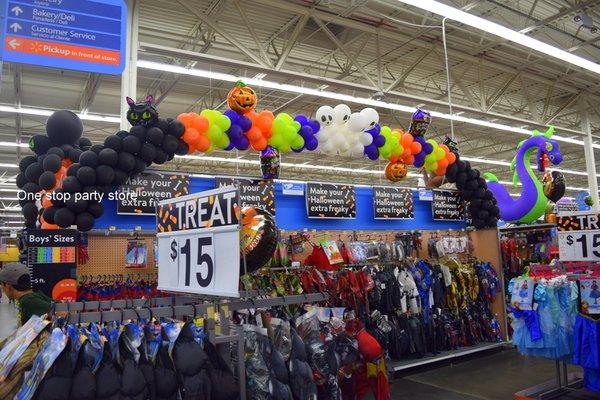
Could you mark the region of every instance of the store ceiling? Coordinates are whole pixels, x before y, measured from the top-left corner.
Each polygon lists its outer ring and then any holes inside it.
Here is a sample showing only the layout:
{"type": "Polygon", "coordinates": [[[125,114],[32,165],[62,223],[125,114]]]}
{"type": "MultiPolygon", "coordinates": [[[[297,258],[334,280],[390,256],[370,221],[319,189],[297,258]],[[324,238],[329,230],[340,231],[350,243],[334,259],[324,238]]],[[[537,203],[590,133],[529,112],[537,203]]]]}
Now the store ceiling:
{"type": "MultiPolygon", "coordinates": [[[[226,73],[315,88],[327,85],[326,90],[368,98],[378,91],[386,93],[384,101],[449,113],[441,28],[441,18],[394,0],[140,0],[139,59],[226,73]]],[[[527,129],[541,128],[555,123],[561,136],[581,139],[581,110],[589,114],[595,142],[600,143],[600,76],[471,28],[447,20],[447,40],[454,112],[469,117],[527,129]]],[[[584,12],[600,23],[600,2],[589,0],[478,0],[443,0],[447,4],[491,20],[596,62],[600,60],[600,36],[574,22],[574,16],[584,12]]],[[[66,108],[91,114],[118,115],[122,100],[119,77],[4,63],[0,105],[55,109],[66,108]]],[[[151,93],[159,102],[159,110],[163,117],[205,108],[225,109],[224,99],[232,84],[200,77],[138,68],[138,98],[151,93]]],[[[383,162],[335,157],[307,152],[283,156],[282,178],[363,183],[382,183],[383,162]],[[323,171],[302,164],[329,166],[323,171]]],[[[463,156],[509,163],[516,145],[525,135],[456,121],[453,128],[463,156]]],[[[205,158],[176,160],[163,167],[202,174],[234,174],[256,176],[259,172],[256,152],[216,152],[205,158]],[[235,162],[223,162],[222,158],[241,158],[235,162]]],[[[319,106],[337,101],[264,88],[259,90],[259,108],[313,115],[319,106]]],[[[31,135],[43,131],[44,116],[0,112],[0,142],[25,142],[31,135]]],[[[560,168],[581,171],[580,175],[566,174],[568,187],[587,188],[583,147],[577,144],[560,143],[565,159],[560,168]]],[[[86,135],[99,142],[119,128],[115,123],[85,121],[86,135]]],[[[381,123],[407,129],[411,114],[380,109],[381,123]]],[[[0,146],[0,165],[14,166],[28,149],[0,146]]],[[[427,135],[441,141],[450,131],[449,121],[436,117],[427,135]]],[[[508,167],[474,162],[481,170],[494,172],[504,181],[511,181],[508,167]]],[[[3,166],[4,180],[16,174],[16,169],[3,166]]],[[[416,177],[409,177],[405,184],[415,186],[416,177]]],[[[14,197],[14,193],[0,192],[0,198],[14,197]]],[[[363,106],[351,104],[353,111],[363,106]]]]}

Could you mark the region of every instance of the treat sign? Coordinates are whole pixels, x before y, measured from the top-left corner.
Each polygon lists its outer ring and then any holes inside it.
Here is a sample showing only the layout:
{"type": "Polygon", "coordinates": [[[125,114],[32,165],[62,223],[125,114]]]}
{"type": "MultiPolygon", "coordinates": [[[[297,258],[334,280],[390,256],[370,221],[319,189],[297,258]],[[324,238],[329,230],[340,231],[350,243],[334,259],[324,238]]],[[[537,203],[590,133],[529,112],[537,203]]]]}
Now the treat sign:
{"type": "Polygon", "coordinates": [[[108,74],[121,74],[125,67],[127,15],[127,7],[124,0],[12,0],[6,2],[4,32],[3,52],[5,61],[108,74]]]}
{"type": "Polygon", "coordinates": [[[600,214],[580,213],[574,213],[568,216],[561,216],[557,218],[559,252],[561,261],[600,261],[600,214]]]}
{"type": "Polygon", "coordinates": [[[158,248],[158,288],[162,291],[196,294],[233,297],[239,297],[240,245],[239,239],[240,221],[240,199],[238,187],[229,186],[160,202],[157,208],[158,248]]]}

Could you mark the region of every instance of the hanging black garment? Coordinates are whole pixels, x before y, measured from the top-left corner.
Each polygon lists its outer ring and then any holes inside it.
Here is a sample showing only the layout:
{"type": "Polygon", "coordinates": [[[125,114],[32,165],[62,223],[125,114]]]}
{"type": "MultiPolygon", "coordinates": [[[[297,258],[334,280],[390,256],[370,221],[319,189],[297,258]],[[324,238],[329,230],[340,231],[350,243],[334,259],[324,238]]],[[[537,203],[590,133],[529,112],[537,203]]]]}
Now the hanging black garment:
{"type": "MultiPolygon", "coordinates": [[[[144,374],[141,369],[139,363],[141,355],[139,349],[143,344],[143,334],[141,331],[136,338],[133,328],[135,324],[127,324],[119,338],[119,354],[122,370],[122,384],[120,392],[122,400],[145,400],[149,397],[149,392],[144,374]]],[[[136,325],[135,328],[140,329],[136,325]]]]}
{"type": "Polygon", "coordinates": [[[190,328],[190,324],[186,323],[182,329],[177,339],[173,352],[173,358],[178,377],[182,400],[210,400],[211,390],[210,378],[208,374],[209,365],[207,356],[203,350],[200,344],[195,341],[193,332],[190,328]]]}
{"type": "Polygon", "coordinates": [[[120,392],[122,379],[120,370],[117,365],[115,360],[113,360],[109,344],[105,342],[103,358],[100,366],[95,376],[96,386],[96,400],[121,400],[120,392]]]}
{"type": "Polygon", "coordinates": [[[70,350],[71,343],[69,342],[65,348],[55,361],[51,368],[49,369],[44,378],[40,383],[33,398],[37,400],[69,400],[70,393],[74,369],[74,364],[70,350]]]}
{"type": "Polygon", "coordinates": [[[279,351],[275,349],[271,341],[267,336],[265,342],[262,348],[264,352],[263,356],[267,362],[270,371],[273,388],[272,393],[274,399],[283,400],[292,400],[293,398],[291,389],[289,385],[289,379],[287,367],[283,358],[283,357],[279,351]]]}
{"type": "Polygon", "coordinates": [[[156,392],[156,400],[176,400],[179,390],[179,384],[177,375],[174,364],[168,353],[168,346],[161,346],[156,356],[154,368],[154,373],[156,392]]]}
{"type": "Polygon", "coordinates": [[[208,372],[211,384],[211,400],[236,400],[240,398],[239,387],[236,382],[230,367],[217,351],[214,345],[210,341],[206,340],[204,342],[204,350],[209,359],[210,365],[208,372]]]}
{"type": "Polygon", "coordinates": [[[87,340],[82,346],[77,357],[77,359],[71,387],[70,398],[80,400],[96,400],[96,384],[95,377],[92,371],[94,360],[89,357],[86,357],[86,347],[93,345],[87,340]]]}
{"type": "Polygon", "coordinates": [[[291,335],[292,345],[288,367],[289,371],[290,385],[294,400],[305,400],[317,397],[317,388],[313,378],[313,372],[308,363],[307,362],[307,355],[305,345],[295,329],[291,329],[291,335]]]}

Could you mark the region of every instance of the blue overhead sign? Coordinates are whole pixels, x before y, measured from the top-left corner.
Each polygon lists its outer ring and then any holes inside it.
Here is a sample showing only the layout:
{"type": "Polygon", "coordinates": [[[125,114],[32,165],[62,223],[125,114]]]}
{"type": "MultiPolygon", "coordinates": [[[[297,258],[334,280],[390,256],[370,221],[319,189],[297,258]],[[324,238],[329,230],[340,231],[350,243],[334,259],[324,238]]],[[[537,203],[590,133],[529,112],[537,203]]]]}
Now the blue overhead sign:
{"type": "Polygon", "coordinates": [[[8,0],[6,7],[6,17],[3,30],[4,36],[4,60],[14,62],[108,74],[120,74],[124,70],[126,59],[127,8],[124,0],[8,0]]]}

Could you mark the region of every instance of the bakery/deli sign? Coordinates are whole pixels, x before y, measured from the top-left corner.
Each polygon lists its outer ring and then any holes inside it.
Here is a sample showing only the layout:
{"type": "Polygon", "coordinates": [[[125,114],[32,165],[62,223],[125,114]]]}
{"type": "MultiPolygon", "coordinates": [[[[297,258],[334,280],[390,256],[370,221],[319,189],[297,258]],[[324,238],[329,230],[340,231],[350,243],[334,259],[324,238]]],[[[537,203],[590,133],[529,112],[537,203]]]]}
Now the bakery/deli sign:
{"type": "Polygon", "coordinates": [[[351,185],[343,185],[319,183],[307,183],[305,195],[307,214],[309,218],[331,218],[335,219],[352,218],[356,218],[356,209],[355,188],[351,185]]]}

